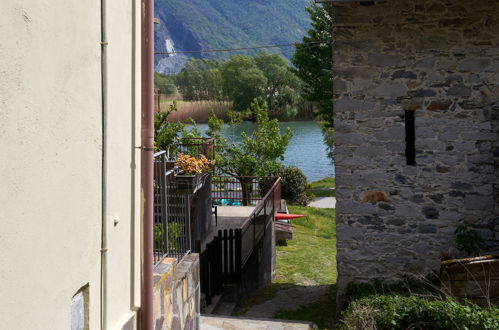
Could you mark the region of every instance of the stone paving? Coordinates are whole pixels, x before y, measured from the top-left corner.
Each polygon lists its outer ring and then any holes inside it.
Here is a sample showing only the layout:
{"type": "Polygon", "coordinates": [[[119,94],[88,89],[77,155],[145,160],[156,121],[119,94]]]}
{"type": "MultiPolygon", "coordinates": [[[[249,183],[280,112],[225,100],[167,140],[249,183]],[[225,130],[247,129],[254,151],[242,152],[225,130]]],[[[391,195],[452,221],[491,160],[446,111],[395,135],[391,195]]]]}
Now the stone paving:
{"type": "Polygon", "coordinates": [[[200,325],[200,330],[216,330],[221,329],[234,330],[241,329],[264,330],[299,330],[318,329],[313,323],[301,321],[290,321],[266,319],[257,319],[236,317],[218,316],[201,316],[200,325]]]}
{"type": "Polygon", "coordinates": [[[309,206],[319,208],[335,208],[336,204],[336,198],[334,197],[318,197],[307,206],[309,206]]]}
{"type": "Polygon", "coordinates": [[[280,310],[291,311],[300,309],[317,301],[328,292],[328,286],[324,285],[315,285],[310,285],[297,286],[289,289],[279,290],[273,298],[261,304],[252,306],[244,315],[245,317],[268,318],[274,317],[280,310]]]}

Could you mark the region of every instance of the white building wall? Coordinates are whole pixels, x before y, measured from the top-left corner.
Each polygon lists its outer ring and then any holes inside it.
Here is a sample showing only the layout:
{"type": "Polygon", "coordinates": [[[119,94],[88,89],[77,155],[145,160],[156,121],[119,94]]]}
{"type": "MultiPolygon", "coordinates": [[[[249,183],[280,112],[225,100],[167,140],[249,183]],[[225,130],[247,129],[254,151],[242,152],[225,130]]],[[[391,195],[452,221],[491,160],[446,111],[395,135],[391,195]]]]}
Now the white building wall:
{"type": "MultiPolygon", "coordinates": [[[[1,329],[70,329],[72,296],[84,285],[89,284],[89,329],[98,329],[100,320],[100,263],[102,151],[101,110],[100,1],[1,0],[0,5],[0,261],[0,291],[1,329]]],[[[139,149],[134,149],[140,142],[140,2],[136,0],[110,1],[108,10],[109,30],[109,124],[108,231],[109,235],[108,322],[110,329],[119,329],[134,313],[140,303],[140,244],[140,189],[139,149]],[[114,218],[119,221],[115,227],[114,218]]]]}

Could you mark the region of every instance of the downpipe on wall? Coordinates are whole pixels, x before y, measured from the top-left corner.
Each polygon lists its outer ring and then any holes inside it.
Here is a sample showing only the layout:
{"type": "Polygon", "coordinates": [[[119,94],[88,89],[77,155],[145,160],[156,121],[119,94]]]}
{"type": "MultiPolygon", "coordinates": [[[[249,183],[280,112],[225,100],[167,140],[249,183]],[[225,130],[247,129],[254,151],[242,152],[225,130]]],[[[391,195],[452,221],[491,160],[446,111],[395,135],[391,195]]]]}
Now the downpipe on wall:
{"type": "Polygon", "coordinates": [[[141,82],[142,86],[141,103],[141,203],[142,207],[141,218],[142,245],[141,262],[141,295],[140,330],[153,330],[153,180],[154,126],[154,83],[153,79],[154,73],[154,4],[153,0],[141,0],[141,82]]]}
{"type": "Polygon", "coordinates": [[[101,216],[102,220],[101,229],[101,256],[100,301],[100,324],[101,330],[105,330],[108,328],[107,323],[107,275],[107,253],[108,249],[107,244],[107,168],[108,153],[107,150],[108,108],[108,77],[107,48],[108,44],[107,39],[107,23],[106,16],[107,4],[106,0],[101,0],[101,76],[102,128],[102,176],[101,183],[102,195],[101,216]]]}

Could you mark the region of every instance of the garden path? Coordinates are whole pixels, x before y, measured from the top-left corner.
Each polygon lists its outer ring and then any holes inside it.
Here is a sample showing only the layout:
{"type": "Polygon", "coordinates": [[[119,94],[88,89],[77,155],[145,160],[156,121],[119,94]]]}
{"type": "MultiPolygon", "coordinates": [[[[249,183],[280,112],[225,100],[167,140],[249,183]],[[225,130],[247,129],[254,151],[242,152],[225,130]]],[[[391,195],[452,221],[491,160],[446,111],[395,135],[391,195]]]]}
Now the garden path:
{"type": "Polygon", "coordinates": [[[314,201],[310,202],[308,206],[319,208],[335,208],[336,204],[336,197],[317,197],[314,201]]]}
{"type": "Polygon", "coordinates": [[[264,330],[301,330],[316,329],[317,327],[313,323],[302,321],[268,320],[270,319],[257,319],[236,317],[218,316],[201,316],[200,328],[204,330],[217,330],[221,329],[234,330],[241,329],[264,330]]]}

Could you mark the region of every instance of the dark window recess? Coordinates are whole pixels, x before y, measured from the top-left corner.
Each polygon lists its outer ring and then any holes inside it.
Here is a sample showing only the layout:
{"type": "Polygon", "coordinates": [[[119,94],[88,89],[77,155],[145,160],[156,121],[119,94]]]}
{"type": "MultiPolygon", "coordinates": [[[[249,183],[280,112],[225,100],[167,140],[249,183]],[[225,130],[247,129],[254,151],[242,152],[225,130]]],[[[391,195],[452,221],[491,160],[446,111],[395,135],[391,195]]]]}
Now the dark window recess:
{"type": "Polygon", "coordinates": [[[405,121],[406,143],[406,149],[405,149],[407,165],[415,165],[416,163],[415,158],[416,154],[415,145],[415,111],[405,111],[405,121]]]}

